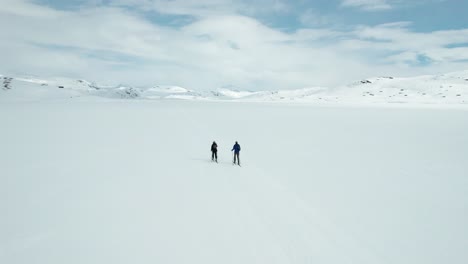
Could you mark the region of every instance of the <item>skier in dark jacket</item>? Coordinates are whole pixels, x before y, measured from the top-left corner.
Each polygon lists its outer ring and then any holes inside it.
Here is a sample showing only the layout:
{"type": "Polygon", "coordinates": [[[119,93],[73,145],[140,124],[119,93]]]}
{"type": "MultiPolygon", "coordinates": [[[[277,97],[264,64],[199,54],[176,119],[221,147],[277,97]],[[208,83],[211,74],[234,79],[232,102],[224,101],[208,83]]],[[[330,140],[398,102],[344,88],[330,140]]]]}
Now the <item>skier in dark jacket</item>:
{"type": "Polygon", "coordinates": [[[236,141],[231,151],[234,151],[234,158],[233,163],[236,164],[236,157],[237,159],[237,164],[240,165],[240,162],[239,153],[241,149],[241,148],[237,141],[236,141]]]}
{"type": "Polygon", "coordinates": [[[216,161],[217,163],[217,147],[218,147],[216,142],[214,140],[211,146],[212,157],[212,161],[216,161]]]}

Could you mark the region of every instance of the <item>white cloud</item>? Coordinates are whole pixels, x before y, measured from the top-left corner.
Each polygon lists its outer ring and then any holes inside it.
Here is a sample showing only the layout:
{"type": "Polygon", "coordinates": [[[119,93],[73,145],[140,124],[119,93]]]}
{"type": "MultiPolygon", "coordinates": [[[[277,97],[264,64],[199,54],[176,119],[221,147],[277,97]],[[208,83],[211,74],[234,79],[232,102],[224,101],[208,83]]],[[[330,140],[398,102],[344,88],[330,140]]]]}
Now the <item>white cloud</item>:
{"type": "Polygon", "coordinates": [[[0,12],[7,15],[14,15],[23,17],[42,18],[54,18],[63,14],[64,13],[49,8],[34,4],[24,0],[1,0],[0,7],[0,12]]]}
{"type": "Polygon", "coordinates": [[[387,10],[392,8],[392,6],[386,1],[388,0],[342,0],[342,4],[341,5],[345,7],[353,7],[362,9],[368,11],[372,11],[387,10]]]}
{"type": "MultiPolygon", "coordinates": [[[[138,85],[169,84],[198,89],[213,89],[225,86],[233,86],[243,89],[278,89],[299,88],[317,85],[332,86],[375,75],[411,75],[430,72],[457,70],[464,66],[468,68],[468,63],[458,62],[468,57],[466,48],[448,49],[448,44],[468,42],[468,30],[440,31],[428,33],[418,33],[410,31],[408,22],[385,24],[372,27],[364,26],[345,32],[323,28],[319,29],[306,28],[287,33],[263,24],[255,19],[230,12],[200,16],[186,26],[175,28],[152,23],[139,14],[122,8],[95,6],[72,11],[59,11],[22,0],[8,0],[10,5],[0,5],[0,29],[2,33],[0,73],[29,73],[48,76],[59,75],[112,83],[129,83],[138,85]],[[418,54],[423,54],[437,63],[423,68],[411,67],[411,61],[416,61],[418,54]]],[[[178,13],[182,13],[183,5],[179,2],[178,13]]],[[[212,1],[215,5],[221,1],[212,1]]]]}

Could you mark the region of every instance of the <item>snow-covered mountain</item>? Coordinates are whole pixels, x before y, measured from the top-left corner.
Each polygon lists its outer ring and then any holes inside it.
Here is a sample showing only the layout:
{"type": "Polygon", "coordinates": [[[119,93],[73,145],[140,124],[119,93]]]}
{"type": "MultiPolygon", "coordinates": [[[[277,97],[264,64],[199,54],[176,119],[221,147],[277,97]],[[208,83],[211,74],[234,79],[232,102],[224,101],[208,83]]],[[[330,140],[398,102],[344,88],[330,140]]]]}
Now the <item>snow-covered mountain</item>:
{"type": "Polygon", "coordinates": [[[197,91],[176,86],[163,86],[159,85],[151,87],[105,86],[86,81],[61,78],[45,79],[4,76],[0,75],[2,79],[1,83],[3,90],[0,94],[0,100],[18,100],[22,101],[87,97],[91,96],[105,98],[150,99],[219,100],[248,101],[289,101],[325,103],[329,102],[338,103],[406,103],[429,104],[468,104],[468,70],[440,75],[430,75],[406,78],[388,77],[378,77],[362,80],[345,86],[333,88],[316,87],[293,90],[265,91],[244,91],[225,89],[220,89],[213,91],[197,91]]]}

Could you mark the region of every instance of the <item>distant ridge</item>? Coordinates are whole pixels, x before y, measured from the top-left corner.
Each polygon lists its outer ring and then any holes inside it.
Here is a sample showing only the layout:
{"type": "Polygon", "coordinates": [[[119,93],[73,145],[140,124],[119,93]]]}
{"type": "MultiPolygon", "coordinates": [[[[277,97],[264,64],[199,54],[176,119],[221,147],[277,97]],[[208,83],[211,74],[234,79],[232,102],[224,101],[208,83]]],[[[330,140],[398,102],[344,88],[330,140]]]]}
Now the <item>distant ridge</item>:
{"type": "Polygon", "coordinates": [[[91,97],[95,98],[161,100],[169,99],[190,100],[226,101],[277,102],[277,101],[315,103],[390,103],[413,104],[447,104],[468,105],[468,70],[438,75],[431,75],[403,78],[389,76],[383,77],[376,77],[357,81],[345,86],[334,88],[314,87],[292,90],[264,91],[251,91],[233,90],[224,88],[211,91],[197,91],[178,86],[158,85],[150,87],[104,86],[84,80],[78,80],[63,78],[53,78],[49,79],[18,77],[0,75],[0,82],[2,89],[0,96],[0,101],[21,101],[54,100],[91,97]]]}

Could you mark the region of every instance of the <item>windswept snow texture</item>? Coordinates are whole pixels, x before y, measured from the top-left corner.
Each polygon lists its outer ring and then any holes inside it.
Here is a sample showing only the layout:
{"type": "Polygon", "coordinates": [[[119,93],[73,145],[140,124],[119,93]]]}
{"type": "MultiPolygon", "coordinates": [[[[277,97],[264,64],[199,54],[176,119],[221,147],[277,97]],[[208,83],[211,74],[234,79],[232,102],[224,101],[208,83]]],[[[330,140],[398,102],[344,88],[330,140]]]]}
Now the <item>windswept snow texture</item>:
{"type": "Polygon", "coordinates": [[[334,88],[316,87],[293,90],[267,91],[240,91],[225,89],[219,89],[215,91],[197,91],[175,86],[131,87],[122,85],[115,87],[98,85],[82,80],[59,79],[43,80],[28,78],[1,77],[3,82],[3,91],[0,91],[0,101],[35,101],[68,99],[79,100],[85,97],[116,99],[134,99],[157,100],[172,99],[214,101],[226,100],[232,101],[267,102],[296,102],[320,104],[351,104],[356,105],[369,104],[373,105],[380,104],[421,105],[468,106],[468,70],[442,75],[405,78],[383,77],[366,79],[343,87],[334,88]]]}
{"type": "MultiPolygon", "coordinates": [[[[63,101],[0,103],[0,210],[0,263],[17,264],[45,263],[50,264],[190,263],[211,264],[229,263],[256,264],[260,263],[383,264],[468,264],[468,135],[468,111],[461,109],[364,108],[321,107],[308,105],[174,101],[63,101]],[[232,166],[230,149],[236,139],[242,147],[240,156],[242,167],[232,166]],[[219,147],[219,164],[210,161],[210,145],[215,139],[219,147]]],[[[78,94],[80,90],[68,89],[68,97],[78,94]]]]}

